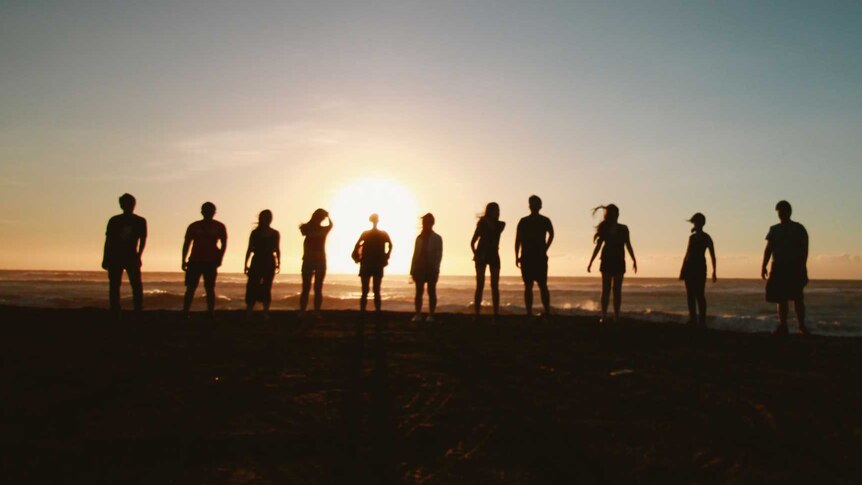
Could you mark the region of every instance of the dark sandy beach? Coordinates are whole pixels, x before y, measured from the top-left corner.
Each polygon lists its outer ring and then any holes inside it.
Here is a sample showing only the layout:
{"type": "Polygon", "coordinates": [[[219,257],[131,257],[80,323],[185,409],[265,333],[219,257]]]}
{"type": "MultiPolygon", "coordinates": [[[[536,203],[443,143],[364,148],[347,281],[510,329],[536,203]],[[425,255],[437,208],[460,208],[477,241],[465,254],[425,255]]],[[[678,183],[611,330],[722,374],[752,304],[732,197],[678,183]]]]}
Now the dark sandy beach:
{"type": "Polygon", "coordinates": [[[862,404],[861,339],[758,335],[692,330],[678,326],[634,322],[602,329],[589,319],[565,317],[544,324],[513,317],[499,325],[446,314],[435,324],[408,324],[409,314],[388,314],[360,325],[357,312],[328,312],[323,321],[301,322],[293,312],[276,312],[270,321],[245,322],[241,313],[221,313],[213,322],[198,314],[189,322],[170,312],[150,312],[115,323],[101,310],[43,310],[0,307],[2,358],[2,483],[549,483],[788,482],[859,483],[862,478],[862,404]]]}

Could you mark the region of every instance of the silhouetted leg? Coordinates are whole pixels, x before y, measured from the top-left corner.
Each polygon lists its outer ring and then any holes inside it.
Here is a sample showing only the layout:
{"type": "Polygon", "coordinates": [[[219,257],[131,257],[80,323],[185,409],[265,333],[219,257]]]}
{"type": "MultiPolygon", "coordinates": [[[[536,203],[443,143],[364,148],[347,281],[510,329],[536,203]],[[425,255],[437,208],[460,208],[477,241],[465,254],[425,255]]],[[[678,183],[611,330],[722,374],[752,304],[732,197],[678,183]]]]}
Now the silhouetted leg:
{"type": "Polygon", "coordinates": [[[499,315],[499,300],[500,302],[499,288],[500,268],[498,267],[490,266],[491,284],[492,295],[493,309],[493,313],[495,317],[499,315]]]}
{"type": "Polygon", "coordinates": [[[788,306],[787,300],[782,302],[778,304],[778,314],[780,326],[785,327],[787,326],[788,306]]]}
{"type": "Polygon", "coordinates": [[[132,289],[133,303],[135,312],[139,312],[142,311],[143,303],[143,296],[142,277],[140,269],[137,265],[126,269],[126,272],[132,289]]]}
{"type": "Polygon", "coordinates": [[[215,299],[216,269],[208,269],[204,273],[203,277],[204,281],[204,286],[206,294],[207,310],[210,315],[214,314],[215,299]]]}
{"type": "Polygon", "coordinates": [[[437,300],[437,295],[436,288],[437,280],[433,279],[428,282],[429,310],[430,314],[434,314],[436,310],[437,300]]]}
{"type": "Polygon", "coordinates": [[[272,298],[272,287],[274,279],[274,269],[270,270],[264,275],[261,290],[261,297],[264,309],[264,311],[268,313],[270,309],[272,298]]]}
{"type": "Polygon", "coordinates": [[[546,277],[537,282],[539,288],[545,316],[551,316],[550,297],[546,277]]]}
{"type": "Polygon", "coordinates": [[[302,280],[302,285],[300,299],[300,309],[303,313],[307,310],[307,306],[309,297],[309,293],[311,289],[312,279],[314,273],[310,271],[303,271],[301,276],[302,280]]]}
{"type": "Polygon", "coordinates": [[[525,285],[524,296],[526,311],[526,315],[531,316],[532,315],[533,295],[533,280],[528,280],[524,282],[525,285]]]}
{"type": "Polygon", "coordinates": [[[245,299],[247,312],[252,312],[254,305],[256,301],[256,296],[258,288],[258,276],[255,270],[253,269],[249,271],[247,281],[245,299]]]}
{"type": "Polygon", "coordinates": [[[119,313],[120,309],[120,288],[122,279],[123,269],[122,267],[112,267],[114,266],[108,268],[109,286],[109,305],[111,312],[119,313]]]}
{"type": "Polygon", "coordinates": [[[687,278],[685,280],[685,284],[687,303],[689,314],[689,319],[688,323],[693,324],[697,322],[697,318],[696,297],[695,293],[694,282],[687,278]]]}
{"type": "Polygon", "coordinates": [[[381,291],[382,275],[377,274],[373,276],[373,285],[374,301],[375,311],[380,312],[381,310],[381,291]]]}
{"type": "Polygon", "coordinates": [[[360,309],[363,312],[365,312],[367,307],[367,299],[369,290],[370,276],[368,275],[361,275],[361,286],[360,309]]]}
{"type": "Polygon", "coordinates": [[[414,280],[415,286],[415,294],[414,303],[415,311],[417,314],[421,313],[423,299],[424,287],[424,282],[418,280],[414,280]]]}
{"type": "Polygon", "coordinates": [[[315,271],[314,282],[314,308],[315,312],[319,312],[322,306],[323,290],[323,286],[326,273],[326,269],[318,269],[315,271]]]}
{"type": "Polygon", "coordinates": [[[807,333],[807,328],[805,324],[806,313],[806,309],[805,304],[803,299],[799,299],[794,301],[795,311],[799,327],[800,332],[807,333]]]}
{"type": "Polygon", "coordinates": [[[601,307],[602,322],[606,322],[607,315],[607,311],[609,303],[611,288],[611,284],[613,275],[610,273],[602,273],[601,307]]]}
{"type": "Polygon", "coordinates": [[[192,305],[194,295],[200,279],[201,273],[195,269],[193,269],[191,263],[186,272],[185,282],[186,286],[186,291],[184,297],[183,313],[188,313],[192,305]]]}
{"type": "Polygon", "coordinates": [[[618,321],[620,317],[620,310],[622,301],[621,296],[621,292],[623,281],[623,274],[616,274],[613,278],[613,295],[614,313],[614,317],[615,321],[618,321]]]}
{"type": "Polygon", "coordinates": [[[701,325],[705,325],[706,321],[706,317],[707,309],[705,293],[705,279],[701,279],[696,283],[698,284],[697,291],[697,302],[699,309],[699,316],[698,323],[701,325]]]}
{"type": "Polygon", "coordinates": [[[476,267],[476,287],[474,297],[474,314],[478,316],[480,314],[485,280],[485,266],[477,264],[476,267]]]}

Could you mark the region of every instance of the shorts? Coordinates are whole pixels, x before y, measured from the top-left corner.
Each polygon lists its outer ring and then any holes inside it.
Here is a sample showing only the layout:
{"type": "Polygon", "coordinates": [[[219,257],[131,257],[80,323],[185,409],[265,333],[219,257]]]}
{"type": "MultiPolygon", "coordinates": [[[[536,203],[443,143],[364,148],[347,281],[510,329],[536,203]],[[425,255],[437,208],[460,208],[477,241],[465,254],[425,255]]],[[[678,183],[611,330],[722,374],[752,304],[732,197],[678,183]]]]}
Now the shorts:
{"type": "Polygon", "coordinates": [[[360,265],[360,269],[359,274],[360,277],[373,277],[382,278],[384,272],[382,266],[364,266],[360,265]]]}
{"type": "Polygon", "coordinates": [[[783,303],[789,300],[798,301],[803,301],[803,290],[808,281],[806,270],[799,270],[792,268],[777,267],[773,263],[766,285],[766,301],[773,303],[783,303]]]}
{"type": "Polygon", "coordinates": [[[316,274],[325,274],[327,268],[326,261],[303,260],[301,268],[301,274],[305,275],[316,274]]]}
{"type": "Polygon", "coordinates": [[[415,283],[422,284],[426,283],[430,285],[436,284],[439,278],[439,272],[430,273],[426,272],[422,272],[414,275],[411,275],[415,283]]]}
{"type": "Polygon", "coordinates": [[[214,287],[217,274],[218,263],[212,262],[190,262],[188,264],[185,277],[185,283],[187,287],[197,287],[202,275],[205,287],[214,287]]]}
{"type": "Polygon", "coordinates": [[[498,269],[501,267],[501,263],[499,254],[495,254],[487,256],[481,256],[477,255],[475,259],[474,258],[476,270],[484,272],[486,266],[490,266],[491,268],[498,269]]]}
{"type": "Polygon", "coordinates": [[[600,270],[601,273],[622,274],[626,274],[626,264],[625,259],[607,258],[609,259],[601,259],[600,270]]]}
{"type": "Polygon", "coordinates": [[[521,270],[522,278],[525,283],[530,282],[542,282],[547,281],[548,267],[547,259],[541,260],[526,260],[522,259],[521,266],[521,270]]]}

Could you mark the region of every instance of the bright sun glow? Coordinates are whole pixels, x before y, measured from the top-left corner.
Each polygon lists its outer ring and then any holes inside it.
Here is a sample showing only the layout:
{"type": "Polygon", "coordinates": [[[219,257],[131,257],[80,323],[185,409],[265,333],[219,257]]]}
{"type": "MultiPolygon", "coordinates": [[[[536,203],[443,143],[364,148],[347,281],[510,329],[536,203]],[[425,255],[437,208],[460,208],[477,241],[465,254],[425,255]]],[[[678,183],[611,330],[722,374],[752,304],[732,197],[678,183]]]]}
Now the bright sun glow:
{"type": "Polygon", "coordinates": [[[350,258],[353,247],[362,232],[372,227],[368,217],[373,213],[377,213],[380,218],[378,228],[388,232],[393,243],[393,251],[389,266],[385,269],[389,273],[408,273],[413,249],[413,242],[418,231],[420,214],[417,202],[411,193],[397,182],[391,179],[374,177],[357,180],[337,191],[328,208],[335,227],[328,238],[327,247],[329,270],[334,273],[358,273],[358,267],[350,258]]]}

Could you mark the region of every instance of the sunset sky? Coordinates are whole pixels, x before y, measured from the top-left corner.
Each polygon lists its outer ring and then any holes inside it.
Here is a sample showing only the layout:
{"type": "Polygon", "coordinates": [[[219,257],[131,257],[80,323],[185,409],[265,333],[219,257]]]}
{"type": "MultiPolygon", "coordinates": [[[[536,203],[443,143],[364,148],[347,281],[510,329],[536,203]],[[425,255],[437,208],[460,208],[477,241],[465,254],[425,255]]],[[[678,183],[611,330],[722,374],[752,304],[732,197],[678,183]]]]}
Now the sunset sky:
{"type": "Polygon", "coordinates": [[[178,271],[183,234],[205,200],[214,202],[230,236],[224,271],[241,271],[246,241],[259,211],[269,207],[282,234],[285,273],[299,272],[302,242],[297,227],[318,207],[332,209],[335,226],[328,247],[330,272],[356,272],[349,253],[371,210],[382,212],[381,227],[394,234],[393,272],[405,272],[421,214],[434,212],[444,243],[443,274],[472,274],[469,239],[486,202],[497,201],[508,226],[500,243],[504,274],[515,274],[513,243],[517,220],[528,213],[527,197],[539,194],[558,234],[550,253],[551,276],[585,276],[592,244],[592,206],[613,202],[621,207],[620,221],[629,225],[642,276],[676,276],[694,212],[704,212],[719,256],[719,277],[758,277],[765,233],[777,221],[773,207],[780,198],[789,200],[811,236],[811,277],[862,279],[862,2],[511,1],[101,2],[4,0],[0,5],[0,269],[99,269],[105,226],[123,192],[134,194],[151,230],[143,269],[178,271]]]}

